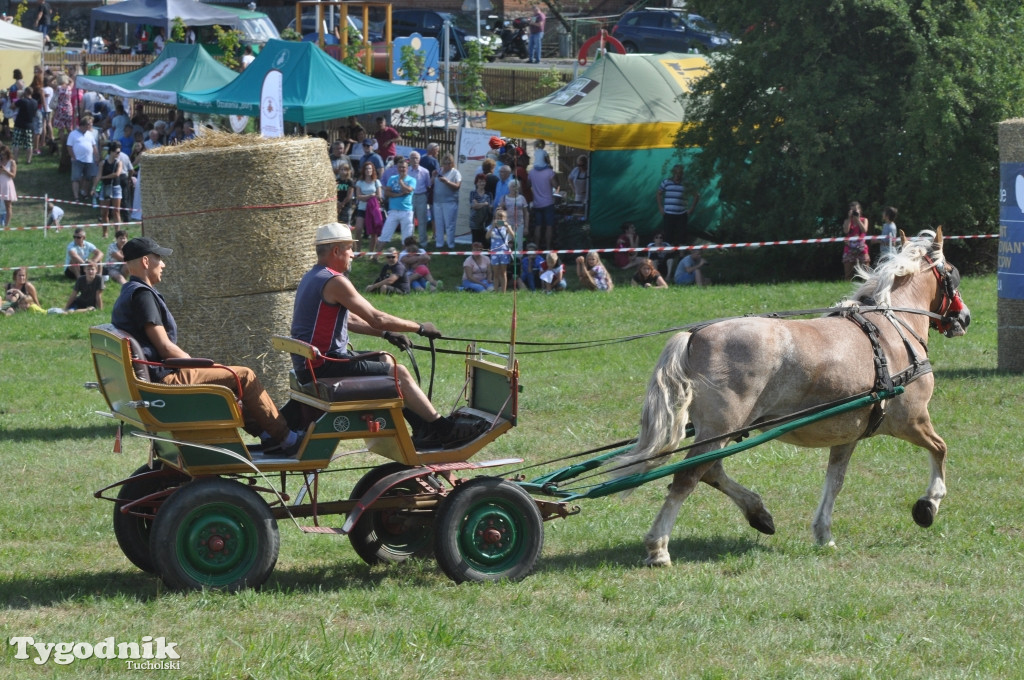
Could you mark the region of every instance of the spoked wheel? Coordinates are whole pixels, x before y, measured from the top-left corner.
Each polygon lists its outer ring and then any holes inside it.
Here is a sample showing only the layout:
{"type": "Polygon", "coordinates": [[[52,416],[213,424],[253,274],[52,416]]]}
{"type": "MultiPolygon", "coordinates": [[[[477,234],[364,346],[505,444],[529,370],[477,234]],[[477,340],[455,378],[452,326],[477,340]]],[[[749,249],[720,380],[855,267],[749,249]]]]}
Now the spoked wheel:
{"type": "MultiPolygon", "coordinates": [[[[162,469],[160,474],[153,474],[141,479],[130,479],[121,486],[113,512],[113,530],[119,546],[126,557],[141,570],[151,573],[157,573],[150,551],[150,537],[153,519],[132,514],[126,514],[119,511],[124,504],[177,485],[189,478],[174,470],[162,469]]],[[[154,514],[159,505],[141,505],[134,508],[139,512],[154,514]]],[[[144,465],[132,473],[132,478],[152,471],[149,467],[144,465]]],[[[153,470],[159,470],[161,464],[157,463],[153,470]]]]}
{"type": "Polygon", "coordinates": [[[205,478],[183,485],[164,503],[153,524],[150,549],[155,563],[165,583],[173,589],[195,589],[208,588],[230,590],[258,587],[268,578],[276,563],[279,549],[279,537],[277,524],[268,505],[258,493],[240,483],[220,478],[205,478]]]}
{"type": "Polygon", "coordinates": [[[532,572],[540,555],[543,542],[543,520],[533,498],[516,484],[500,479],[484,477],[471,480],[456,487],[440,505],[435,527],[435,555],[443,571],[455,582],[476,581],[521,580],[532,572]]]}
{"type": "MultiPolygon", "coordinates": [[[[429,557],[432,550],[432,513],[424,510],[383,509],[377,510],[371,506],[362,515],[348,535],[353,548],[363,561],[370,565],[403,562],[411,557],[429,557]]],[[[380,480],[389,475],[409,468],[399,463],[389,463],[374,468],[365,474],[354,487],[349,499],[358,499],[380,480]]],[[[414,480],[407,480],[388,490],[382,497],[400,496],[422,493],[422,487],[414,480]]]]}

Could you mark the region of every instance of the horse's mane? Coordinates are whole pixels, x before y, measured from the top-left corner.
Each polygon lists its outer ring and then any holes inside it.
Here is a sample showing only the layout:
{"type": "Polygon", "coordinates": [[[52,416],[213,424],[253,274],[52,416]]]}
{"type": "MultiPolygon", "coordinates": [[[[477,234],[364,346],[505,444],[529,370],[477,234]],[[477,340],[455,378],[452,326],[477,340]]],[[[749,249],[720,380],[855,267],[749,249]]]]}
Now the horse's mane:
{"type": "Polygon", "coordinates": [[[913,275],[944,261],[941,251],[934,252],[935,232],[927,229],[907,241],[897,252],[883,255],[875,269],[866,268],[859,265],[856,270],[858,277],[863,279],[863,283],[855,290],[850,305],[866,299],[873,300],[875,304],[883,306],[891,304],[891,294],[896,278],[913,275]]]}

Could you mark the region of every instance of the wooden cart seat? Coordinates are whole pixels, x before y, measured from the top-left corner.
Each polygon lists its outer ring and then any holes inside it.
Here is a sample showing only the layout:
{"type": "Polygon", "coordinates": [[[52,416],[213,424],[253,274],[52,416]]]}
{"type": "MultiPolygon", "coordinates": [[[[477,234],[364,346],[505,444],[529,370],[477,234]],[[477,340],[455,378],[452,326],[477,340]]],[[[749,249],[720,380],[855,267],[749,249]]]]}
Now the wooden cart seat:
{"type": "Polygon", "coordinates": [[[304,384],[299,382],[293,370],[290,374],[290,387],[294,391],[309,395],[328,402],[359,401],[390,399],[399,399],[400,395],[394,378],[386,376],[364,376],[354,377],[324,378],[304,384]]]}

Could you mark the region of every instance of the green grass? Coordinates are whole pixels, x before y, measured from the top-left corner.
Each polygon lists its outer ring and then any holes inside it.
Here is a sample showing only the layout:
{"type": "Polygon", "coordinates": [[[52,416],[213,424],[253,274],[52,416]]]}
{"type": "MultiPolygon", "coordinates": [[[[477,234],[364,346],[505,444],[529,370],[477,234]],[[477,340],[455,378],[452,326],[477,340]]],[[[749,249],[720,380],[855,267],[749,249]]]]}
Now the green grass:
{"type": "MultiPolygon", "coordinates": [[[[762,494],[779,530],[772,538],[755,533],[725,496],[703,486],[684,505],[669,545],[675,565],[658,571],[642,568],[642,538],[662,501],[665,481],[642,486],[626,503],[614,497],[584,502],[580,515],[545,524],[545,547],[536,573],[518,584],[454,585],[429,560],[373,569],[362,563],[342,537],[305,535],[281,521],[282,547],[277,568],[262,591],[236,594],[165,592],[158,580],[137,570],[121,555],[110,527],[112,504],[93,499],[91,492],[130,473],[146,460],[144,443],[129,438],[122,454],[111,453],[113,426],[92,412],[105,408],[99,395],[80,386],[92,378],[85,338],[88,325],[107,320],[107,313],[0,318],[0,485],[6,496],[0,520],[0,617],[6,637],[29,635],[40,641],[136,641],[148,634],[177,642],[182,664],[175,677],[202,678],[997,678],[1023,677],[1020,631],[1024,625],[1021,540],[1024,533],[1018,457],[1024,378],[996,371],[996,281],[990,276],[966,278],[961,289],[975,316],[967,337],[950,340],[931,334],[931,357],[938,377],[931,415],[949,446],[946,499],[932,529],[917,528],[909,509],[925,488],[929,472],[924,452],[889,438],[868,439],[856,451],[834,517],[835,551],[814,548],[808,526],[820,492],[827,453],[772,443],[725,462],[733,477],[762,494]]],[[[480,454],[481,459],[518,455],[536,464],[635,434],[641,396],[665,336],[581,351],[522,355],[521,425],[480,454]]],[[[519,340],[567,340],[622,336],[727,315],[822,306],[850,292],[842,282],[645,291],[623,287],[612,294],[520,295],[519,340]]],[[[448,294],[379,298],[380,306],[400,316],[433,321],[448,335],[495,338],[508,335],[511,296],[448,294]]],[[[62,666],[13,659],[13,647],[3,645],[0,678],[140,677],[120,662],[93,659],[62,666]]],[[[361,455],[339,464],[322,497],[345,497],[364,466],[383,461],[361,455]]],[[[443,355],[439,360],[435,392],[440,405],[450,405],[462,381],[459,362],[443,355]]],[[[11,247],[18,257],[54,258],[20,244],[11,247]]]]}

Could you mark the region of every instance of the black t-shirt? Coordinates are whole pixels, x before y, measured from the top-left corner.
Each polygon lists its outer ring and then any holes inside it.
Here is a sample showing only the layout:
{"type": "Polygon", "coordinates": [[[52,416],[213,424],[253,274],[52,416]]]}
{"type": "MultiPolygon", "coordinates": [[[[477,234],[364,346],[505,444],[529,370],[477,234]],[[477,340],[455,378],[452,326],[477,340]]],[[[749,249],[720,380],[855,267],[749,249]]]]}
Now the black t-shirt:
{"type": "Polygon", "coordinates": [[[19,97],[14,104],[17,110],[15,118],[15,128],[32,129],[35,116],[38,109],[38,104],[32,97],[19,97]]]}
{"type": "Polygon", "coordinates": [[[75,282],[74,289],[77,294],[75,302],[79,308],[90,307],[95,307],[97,304],[97,294],[104,289],[102,276],[96,275],[90,283],[86,276],[82,275],[75,282]]]}
{"type": "Polygon", "coordinates": [[[398,278],[390,285],[403,292],[409,292],[409,286],[408,275],[405,266],[399,262],[394,265],[385,264],[381,269],[380,273],[375,282],[382,281],[393,275],[398,278]]]}

